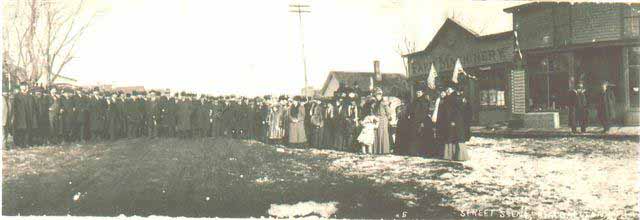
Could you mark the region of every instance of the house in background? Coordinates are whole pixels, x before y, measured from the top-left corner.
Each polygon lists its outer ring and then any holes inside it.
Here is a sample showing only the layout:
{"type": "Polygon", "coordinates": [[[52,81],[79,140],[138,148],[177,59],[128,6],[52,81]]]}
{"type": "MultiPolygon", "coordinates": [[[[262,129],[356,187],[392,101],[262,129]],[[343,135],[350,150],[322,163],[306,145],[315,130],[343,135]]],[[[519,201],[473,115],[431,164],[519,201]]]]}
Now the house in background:
{"type": "Polygon", "coordinates": [[[134,91],[138,92],[142,92],[146,91],[144,87],[145,86],[124,86],[122,87],[116,87],[111,90],[116,91],[121,91],[126,94],[130,94],[134,91]]]}
{"type": "MultiPolygon", "coordinates": [[[[66,87],[74,87],[78,85],[77,80],[66,76],[60,75],[58,75],[55,80],[51,83],[51,86],[66,87]]],[[[37,81],[37,85],[47,85],[47,80],[46,75],[42,75],[37,81]]]]}
{"type": "Polygon", "coordinates": [[[403,74],[395,73],[388,73],[362,72],[331,71],[328,76],[319,94],[324,97],[333,97],[336,91],[339,89],[341,84],[355,90],[360,94],[366,94],[370,92],[373,87],[380,87],[383,91],[385,96],[404,97],[410,95],[410,86],[406,78],[403,74]]]}

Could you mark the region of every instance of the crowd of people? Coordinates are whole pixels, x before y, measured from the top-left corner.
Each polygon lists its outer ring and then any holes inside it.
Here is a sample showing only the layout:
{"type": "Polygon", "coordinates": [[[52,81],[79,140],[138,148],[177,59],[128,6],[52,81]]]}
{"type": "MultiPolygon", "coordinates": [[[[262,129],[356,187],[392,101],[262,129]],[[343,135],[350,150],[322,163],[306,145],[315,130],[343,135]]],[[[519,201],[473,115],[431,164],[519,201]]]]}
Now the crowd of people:
{"type": "Polygon", "coordinates": [[[81,89],[31,87],[23,82],[18,89],[3,93],[3,130],[5,145],[9,149],[8,138],[12,137],[12,147],[18,148],[79,142],[115,140],[125,138],[214,138],[223,137],[239,139],[251,139],[271,144],[279,144],[297,148],[310,148],[329,149],[370,154],[396,154],[435,157],[453,160],[465,160],[469,158],[463,144],[470,139],[471,107],[463,92],[453,84],[442,87],[434,98],[427,94],[427,86],[418,86],[413,100],[405,99],[404,103],[392,111],[387,98],[379,87],[364,95],[352,89],[340,88],[333,98],[290,96],[283,95],[278,97],[267,96],[259,97],[214,96],[153,91],[128,93],[100,91],[97,87],[89,91],[81,89]],[[389,125],[392,118],[397,119],[397,125],[389,125]]]}

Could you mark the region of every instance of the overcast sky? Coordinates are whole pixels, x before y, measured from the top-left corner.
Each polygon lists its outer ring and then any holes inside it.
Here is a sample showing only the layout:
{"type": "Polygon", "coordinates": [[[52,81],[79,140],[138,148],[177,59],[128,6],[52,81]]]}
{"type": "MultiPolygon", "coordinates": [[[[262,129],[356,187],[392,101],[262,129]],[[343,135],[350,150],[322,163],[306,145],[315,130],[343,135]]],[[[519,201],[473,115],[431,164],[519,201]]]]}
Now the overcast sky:
{"type": "MultiPolygon", "coordinates": [[[[91,7],[103,11],[78,46],[77,53],[78,59],[69,64],[64,74],[78,79],[84,84],[143,85],[148,88],[169,88],[216,94],[236,93],[246,95],[255,95],[269,93],[299,93],[304,84],[298,16],[289,12],[289,5],[293,1],[279,0],[270,1],[248,0],[220,1],[185,0],[92,0],[91,7]]],[[[298,2],[311,5],[312,12],[303,16],[305,48],[310,85],[319,89],[330,71],[373,71],[373,60],[381,60],[381,71],[403,73],[402,60],[394,49],[405,37],[415,42],[420,51],[427,45],[450,11],[463,15],[464,22],[475,28],[484,29],[484,33],[492,33],[511,29],[511,17],[501,9],[523,2],[508,2],[403,0],[307,0],[298,2]]]]}

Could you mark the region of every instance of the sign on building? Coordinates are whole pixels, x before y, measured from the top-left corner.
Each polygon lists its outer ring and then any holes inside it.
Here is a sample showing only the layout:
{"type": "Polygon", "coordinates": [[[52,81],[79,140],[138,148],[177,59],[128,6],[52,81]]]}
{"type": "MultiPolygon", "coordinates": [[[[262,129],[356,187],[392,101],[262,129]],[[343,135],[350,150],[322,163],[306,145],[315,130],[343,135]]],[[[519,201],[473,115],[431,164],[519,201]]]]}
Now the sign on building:
{"type": "Polygon", "coordinates": [[[511,113],[516,114],[524,114],[526,111],[526,99],[525,92],[526,94],[525,74],[525,70],[512,70],[510,74],[510,86],[511,96],[510,94],[511,102],[511,113]]]}

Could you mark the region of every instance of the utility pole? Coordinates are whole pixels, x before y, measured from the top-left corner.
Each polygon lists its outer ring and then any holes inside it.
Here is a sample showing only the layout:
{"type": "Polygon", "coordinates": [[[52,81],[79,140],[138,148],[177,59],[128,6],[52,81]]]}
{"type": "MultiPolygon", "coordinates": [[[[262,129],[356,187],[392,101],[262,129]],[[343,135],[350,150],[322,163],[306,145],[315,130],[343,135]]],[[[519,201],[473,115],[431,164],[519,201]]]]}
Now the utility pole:
{"type": "Polygon", "coordinates": [[[308,87],[308,85],[307,68],[306,61],[304,45],[304,36],[303,31],[302,14],[305,13],[310,13],[310,6],[308,5],[296,4],[291,4],[289,5],[290,9],[289,12],[296,13],[298,14],[299,20],[299,24],[301,43],[302,54],[302,58],[304,69],[304,87],[303,92],[304,90],[305,94],[308,87]]]}

